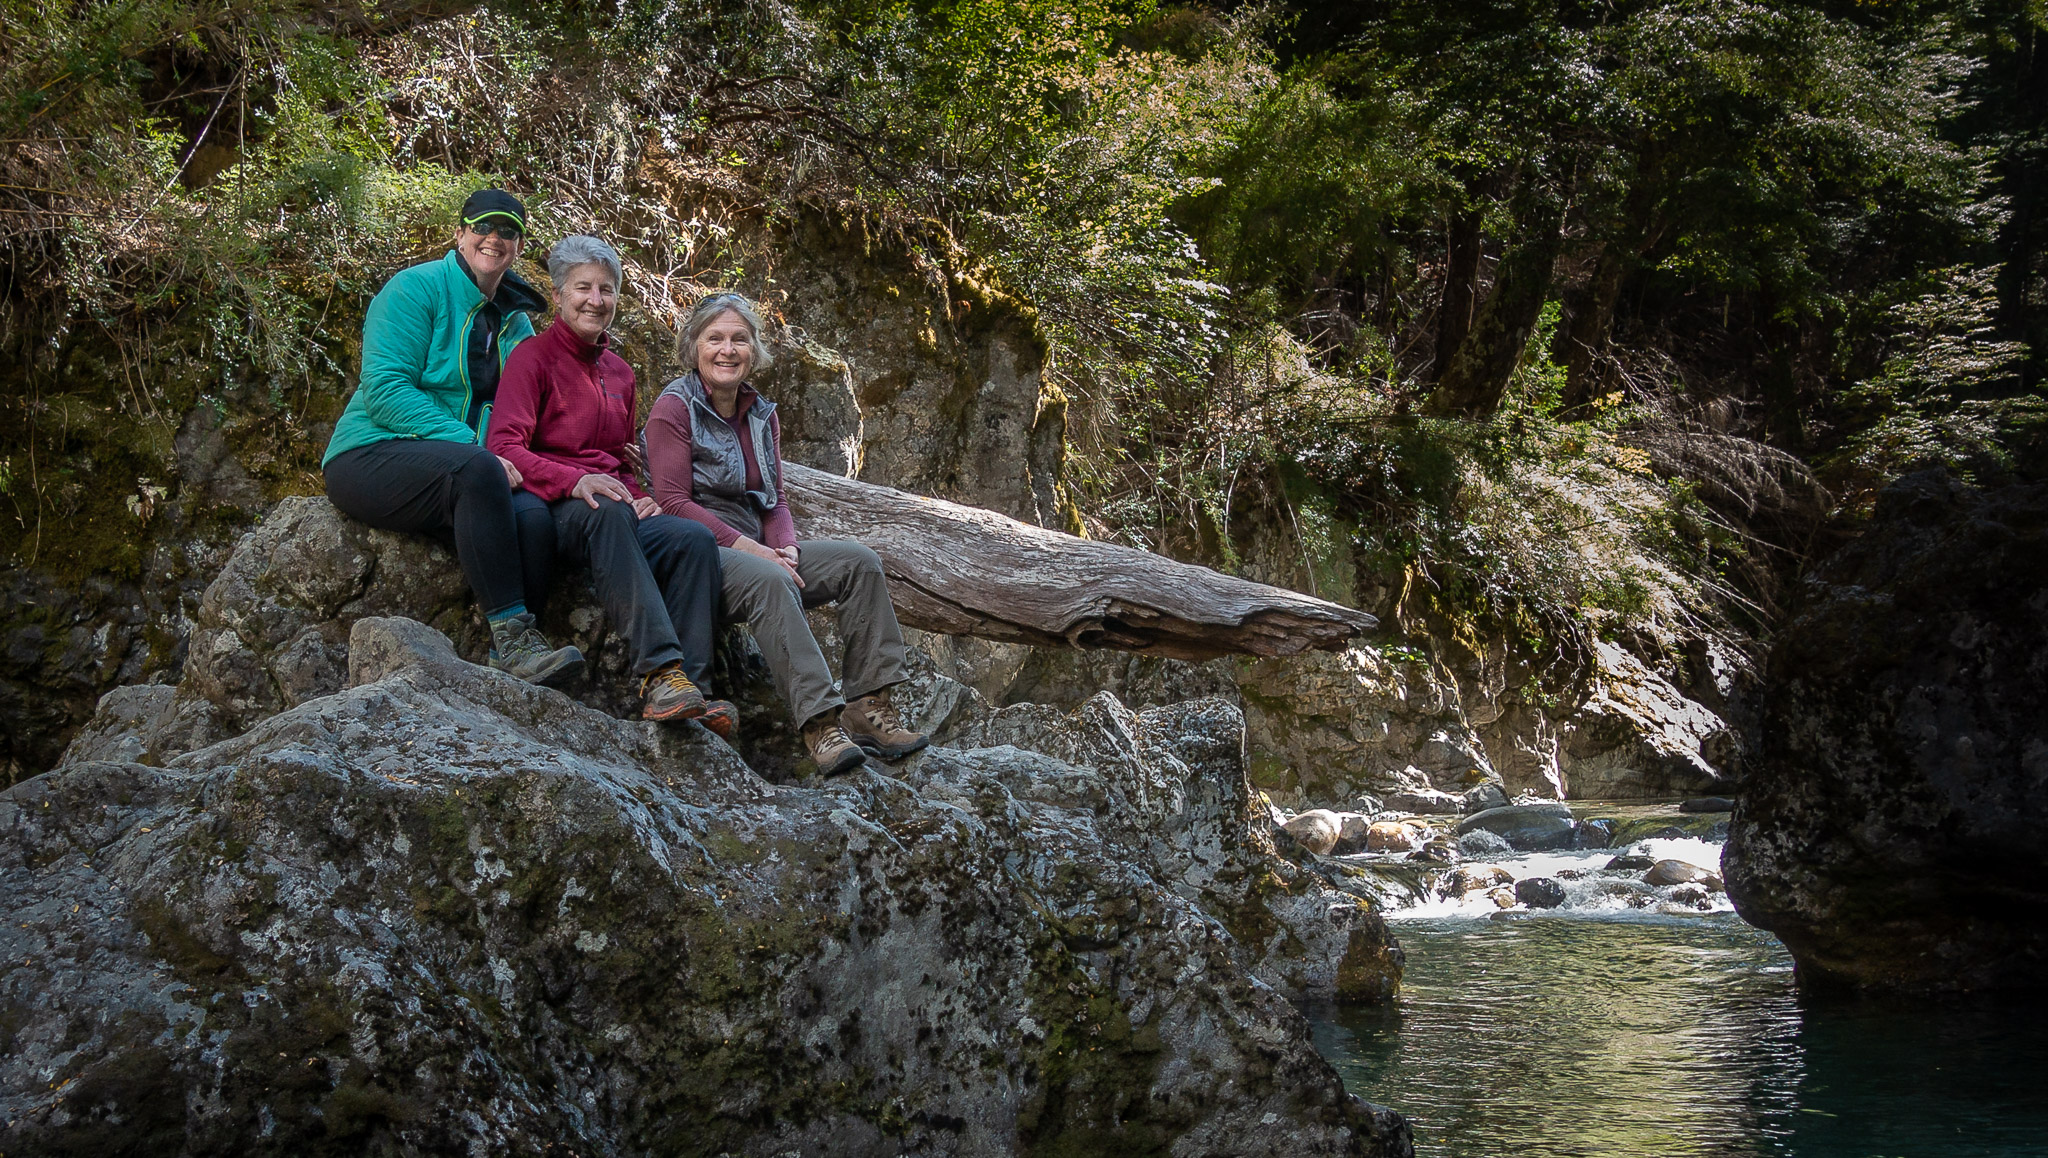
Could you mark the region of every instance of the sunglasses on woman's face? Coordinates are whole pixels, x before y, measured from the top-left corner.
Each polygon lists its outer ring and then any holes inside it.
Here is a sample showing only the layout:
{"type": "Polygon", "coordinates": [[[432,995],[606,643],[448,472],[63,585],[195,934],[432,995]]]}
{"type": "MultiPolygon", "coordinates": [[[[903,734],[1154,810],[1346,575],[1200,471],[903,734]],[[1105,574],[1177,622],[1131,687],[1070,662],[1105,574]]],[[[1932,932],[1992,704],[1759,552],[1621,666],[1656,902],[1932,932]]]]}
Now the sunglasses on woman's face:
{"type": "Polygon", "coordinates": [[[522,228],[513,222],[480,220],[467,223],[469,230],[480,237],[489,237],[495,235],[509,242],[519,242],[523,234],[522,228]]]}

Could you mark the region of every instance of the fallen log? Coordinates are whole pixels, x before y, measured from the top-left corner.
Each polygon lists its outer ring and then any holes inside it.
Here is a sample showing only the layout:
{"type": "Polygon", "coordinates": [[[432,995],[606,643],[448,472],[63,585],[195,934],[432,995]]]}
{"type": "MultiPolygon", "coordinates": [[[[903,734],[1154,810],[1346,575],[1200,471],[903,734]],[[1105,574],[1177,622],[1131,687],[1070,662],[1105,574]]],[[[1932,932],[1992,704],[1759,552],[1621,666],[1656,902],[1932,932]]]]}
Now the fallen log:
{"type": "Polygon", "coordinates": [[[1118,649],[1171,658],[1201,660],[1232,653],[1281,657],[1313,649],[1336,650],[1378,624],[1374,616],[1318,598],[1234,577],[1139,550],[1040,528],[990,511],[920,496],[785,462],[785,493],[804,537],[858,539],[880,554],[900,619],[911,626],[930,631],[1039,645],[1118,649]]]}

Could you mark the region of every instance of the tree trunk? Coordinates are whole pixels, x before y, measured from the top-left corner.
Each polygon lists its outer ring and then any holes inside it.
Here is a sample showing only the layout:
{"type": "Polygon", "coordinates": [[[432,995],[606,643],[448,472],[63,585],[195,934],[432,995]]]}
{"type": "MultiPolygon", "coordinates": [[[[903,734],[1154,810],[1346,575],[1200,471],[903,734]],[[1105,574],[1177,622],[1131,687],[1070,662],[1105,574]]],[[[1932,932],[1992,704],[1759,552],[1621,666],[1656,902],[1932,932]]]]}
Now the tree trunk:
{"type": "Polygon", "coordinates": [[[1562,211],[1543,198],[1523,220],[1529,221],[1520,241],[1502,258],[1494,289],[1480,308],[1469,333],[1456,350],[1430,398],[1431,412],[1484,418],[1497,409],[1551,290],[1553,268],[1562,244],[1562,211]]]}
{"type": "Polygon", "coordinates": [[[1478,209],[1468,207],[1453,215],[1446,227],[1447,255],[1445,281],[1438,316],[1433,377],[1440,381],[1449,368],[1456,351],[1470,331],[1477,298],[1479,265],[1483,253],[1482,216],[1478,209]]]}
{"type": "Polygon", "coordinates": [[[1603,247],[1592,274],[1561,327],[1553,351],[1553,360],[1564,363],[1567,373],[1562,405],[1567,409],[1581,407],[1592,401],[1597,391],[1596,371],[1600,356],[1606,352],[1612,318],[1630,261],[1619,245],[1611,243],[1603,247]]]}
{"type": "Polygon", "coordinates": [[[785,462],[784,491],[806,537],[857,539],[879,553],[901,621],[925,630],[1046,646],[1114,648],[1170,658],[1201,660],[1232,653],[1281,657],[1313,649],[1337,650],[1378,624],[1372,615],[1295,592],[1243,580],[1145,552],[1036,527],[995,513],[869,484],[785,462]]]}

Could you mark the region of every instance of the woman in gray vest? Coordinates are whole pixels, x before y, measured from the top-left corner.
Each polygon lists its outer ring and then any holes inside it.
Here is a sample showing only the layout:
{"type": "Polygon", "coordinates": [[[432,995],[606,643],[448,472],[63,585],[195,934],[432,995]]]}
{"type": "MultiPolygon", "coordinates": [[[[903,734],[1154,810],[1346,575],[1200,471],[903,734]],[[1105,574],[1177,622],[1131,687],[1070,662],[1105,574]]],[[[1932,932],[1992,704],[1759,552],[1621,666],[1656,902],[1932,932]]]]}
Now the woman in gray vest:
{"type": "Polygon", "coordinates": [[[770,364],[759,315],[750,301],[734,293],[709,296],[693,309],[678,340],[678,357],[688,372],[668,385],[650,410],[644,434],[654,494],[665,512],[700,522],[718,538],[723,585],[721,617],[749,624],[819,770],[827,776],[851,771],[869,755],[893,761],[926,746],[929,737],[902,727],[888,690],[906,678],[903,641],[878,556],[861,543],[842,540],[800,540],[781,492],[780,426],[774,403],[760,397],[746,379],[770,364]],[[804,615],[805,607],[837,602],[843,640],[844,699],[835,688],[827,663],[804,615]]]}

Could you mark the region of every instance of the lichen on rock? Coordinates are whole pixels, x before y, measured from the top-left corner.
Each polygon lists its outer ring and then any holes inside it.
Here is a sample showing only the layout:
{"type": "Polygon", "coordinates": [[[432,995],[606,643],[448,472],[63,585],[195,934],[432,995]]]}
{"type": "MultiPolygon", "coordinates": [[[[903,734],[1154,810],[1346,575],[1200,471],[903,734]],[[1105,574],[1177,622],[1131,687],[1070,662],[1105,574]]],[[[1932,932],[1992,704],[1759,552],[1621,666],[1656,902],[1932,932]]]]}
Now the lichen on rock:
{"type": "Polygon", "coordinates": [[[135,717],[145,763],[79,758],[0,795],[0,953],[14,963],[0,991],[0,1116],[13,1123],[6,1151],[144,1137],[146,1154],[334,1150],[537,1152],[566,1139],[614,1153],[1084,1152],[1406,1154],[1405,1123],[1346,1094],[1287,998],[1385,997],[1398,977],[1398,950],[1371,909],[1274,851],[1246,781],[1242,716],[1217,699],[1134,712],[1104,695],[1071,712],[1029,706],[960,712],[953,742],[905,763],[823,783],[771,785],[702,729],[629,722],[466,661],[443,634],[415,621],[376,615],[411,551],[422,569],[454,570],[419,545],[328,527],[313,504],[282,510],[208,593],[209,676],[135,717]],[[168,756],[202,734],[154,735],[180,697],[238,735],[168,756]]]}

